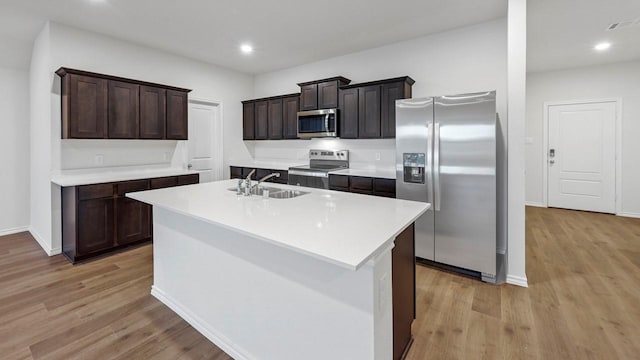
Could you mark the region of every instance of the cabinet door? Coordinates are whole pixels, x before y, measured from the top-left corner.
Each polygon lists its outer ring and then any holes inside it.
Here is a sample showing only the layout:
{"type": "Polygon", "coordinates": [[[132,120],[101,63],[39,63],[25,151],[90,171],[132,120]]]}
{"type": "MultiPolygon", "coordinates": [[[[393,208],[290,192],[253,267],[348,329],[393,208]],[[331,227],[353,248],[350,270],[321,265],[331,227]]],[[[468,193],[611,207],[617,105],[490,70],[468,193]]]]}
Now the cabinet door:
{"type": "Polygon", "coordinates": [[[129,83],[109,80],[109,92],[108,101],[109,105],[108,128],[109,138],[116,139],[134,139],[138,137],[139,121],[139,85],[129,83]]]}
{"type": "Polygon", "coordinates": [[[358,123],[358,132],[359,138],[379,138],[381,135],[381,86],[378,85],[359,88],[358,100],[359,104],[358,123]]]}
{"type": "Polygon", "coordinates": [[[329,81],[323,82],[317,84],[318,90],[318,109],[329,109],[338,107],[338,81],[329,81]]]}
{"type": "Polygon", "coordinates": [[[167,115],[166,124],[166,139],[184,140],[188,140],[188,95],[186,92],[171,90],[167,90],[166,95],[166,117],[167,115]]]}
{"type": "Polygon", "coordinates": [[[108,80],[78,75],[70,74],[64,79],[63,101],[67,101],[68,109],[63,106],[63,137],[68,138],[107,138],[108,100],[108,80]]]}
{"type": "Polygon", "coordinates": [[[248,103],[243,103],[243,140],[255,140],[255,105],[252,101],[248,103]]]}
{"type": "Polygon", "coordinates": [[[283,128],[284,135],[283,133],[285,139],[294,139],[298,138],[297,131],[298,122],[297,117],[297,113],[299,110],[299,96],[293,96],[289,97],[283,97],[283,121],[284,123],[283,128]]]}
{"type": "Polygon", "coordinates": [[[120,197],[116,199],[117,209],[117,245],[124,245],[150,238],[152,229],[151,226],[151,206],[141,202],[125,197],[120,197]]]}
{"type": "Polygon", "coordinates": [[[282,99],[277,99],[273,100],[268,100],[268,130],[269,134],[268,138],[274,140],[283,138],[283,106],[282,99]]]}
{"type": "Polygon", "coordinates": [[[166,116],[166,90],[160,88],[145,86],[140,86],[140,115],[139,138],[144,139],[161,139],[165,138],[166,116]]]}
{"type": "Polygon", "coordinates": [[[358,138],[358,88],[342,89],[339,91],[340,97],[340,110],[339,121],[340,131],[339,136],[342,138],[358,138]]]}
{"type": "Polygon", "coordinates": [[[96,199],[79,201],[77,214],[78,220],[77,255],[79,256],[102,250],[108,249],[114,246],[114,211],[113,198],[107,198],[103,199],[96,199]]]}
{"type": "Polygon", "coordinates": [[[385,84],[382,87],[381,114],[381,129],[383,138],[391,138],[395,137],[395,130],[396,124],[395,120],[396,116],[395,111],[395,101],[399,99],[404,99],[410,97],[410,94],[407,94],[406,88],[410,88],[404,81],[400,82],[385,84]]]}
{"type": "Polygon", "coordinates": [[[314,110],[318,109],[318,88],[317,84],[310,84],[308,85],[301,86],[300,105],[300,111],[314,110]]]}
{"type": "Polygon", "coordinates": [[[411,330],[411,326],[415,316],[415,308],[416,284],[415,267],[414,224],[412,224],[399,235],[395,238],[395,245],[392,251],[392,292],[393,314],[393,359],[400,359],[410,343],[412,338],[411,330]]]}
{"type": "Polygon", "coordinates": [[[268,139],[269,132],[268,131],[268,101],[260,101],[255,103],[255,139],[268,139]]]}

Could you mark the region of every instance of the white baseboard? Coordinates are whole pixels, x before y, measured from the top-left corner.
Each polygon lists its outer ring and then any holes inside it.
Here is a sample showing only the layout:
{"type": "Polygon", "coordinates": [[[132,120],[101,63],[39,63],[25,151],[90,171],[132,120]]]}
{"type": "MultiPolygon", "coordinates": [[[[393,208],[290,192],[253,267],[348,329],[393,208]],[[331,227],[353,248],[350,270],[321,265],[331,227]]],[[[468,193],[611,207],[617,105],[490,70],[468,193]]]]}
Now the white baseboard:
{"type": "Polygon", "coordinates": [[[33,227],[29,227],[28,230],[34,238],[42,248],[48,256],[52,256],[57,255],[62,253],[62,249],[59,247],[55,248],[51,248],[37,232],[38,231],[35,231],[33,227]]]}
{"type": "Polygon", "coordinates": [[[506,283],[510,284],[515,285],[523,287],[528,287],[528,281],[526,277],[527,276],[523,277],[512,275],[507,275],[506,283]]]}
{"type": "Polygon", "coordinates": [[[151,295],[153,296],[168,307],[213,343],[234,359],[239,360],[250,360],[252,359],[246,351],[216,330],[190,311],[178,301],[174,299],[169,295],[159,289],[154,285],[151,290],[151,295]]]}
{"type": "Polygon", "coordinates": [[[0,236],[10,235],[22,232],[28,231],[30,227],[26,226],[21,226],[23,227],[17,227],[0,230],[0,236]]]}
{"type": "Polygon", "coordinates": [[[539,207],[546,208],[547,206],[540,202],[526,201],[525,200],[525,204],[526,206],[539,207]]]}
{"type": "Polygon", "coordinates": [[[627,217],[636,218],[640,218],[640,213],[620,212],[622,213],[615,214],[618,216],[627,217]]]}

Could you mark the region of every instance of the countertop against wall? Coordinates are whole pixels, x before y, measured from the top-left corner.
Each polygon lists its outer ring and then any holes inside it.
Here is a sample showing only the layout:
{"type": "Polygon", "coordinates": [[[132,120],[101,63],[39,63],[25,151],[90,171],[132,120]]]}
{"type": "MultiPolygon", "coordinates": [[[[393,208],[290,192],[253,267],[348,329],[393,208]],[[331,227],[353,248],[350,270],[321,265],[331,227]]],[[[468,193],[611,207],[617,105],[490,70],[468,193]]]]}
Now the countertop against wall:
{"type": "Polygon", "coordinates": [[[63,171],[51,175],[51,182],[62,187],[85,185],[103,183],[141,179],[185,175],[199,173],[196,171],[188,170],[180,168],[114,168],[94,169],[72,170],[63,171]]]}
{"type": "MultiPolygon", "coordinates": [[[[304,160],[275,159],[271,160],[232,160],[228,162],[230,166],[240,167],[257,168],[277,170],[286,170],[290,167],[308,165],[309,160],[304,160]]],[[[353,166],[347,169],[330,172],[330,174],[352,176],[358,176],[391,179],[396,179],[396,171],[394,167],[369,167],[364,164],[354,164],[353,166]]]]}

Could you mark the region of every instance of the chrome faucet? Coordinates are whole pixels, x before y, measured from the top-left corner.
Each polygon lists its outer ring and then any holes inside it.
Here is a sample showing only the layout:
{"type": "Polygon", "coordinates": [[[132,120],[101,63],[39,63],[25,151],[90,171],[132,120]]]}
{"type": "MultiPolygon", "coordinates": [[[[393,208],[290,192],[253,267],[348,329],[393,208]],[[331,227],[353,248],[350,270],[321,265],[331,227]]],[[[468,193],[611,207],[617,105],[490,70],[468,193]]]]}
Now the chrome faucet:
{"type": "Polygon", "coordinates": [[[258,180],[257,184],[252,187],[254,187],[259,188],[260,184],[265,181],[273,177],[280,177],[280,173],[279,172],[277,173],[274,172],[274,173],[269,174],[265,176],[258,180]]]}
{"type": "Polygon", "coordinates": [[[253,169],[247,176],[245,179],[245,186],[244,195],[246,196],[250,196],[251,194],[252,185],[251,182],[251,176],[255,173],[256,169],[253,169]]]}

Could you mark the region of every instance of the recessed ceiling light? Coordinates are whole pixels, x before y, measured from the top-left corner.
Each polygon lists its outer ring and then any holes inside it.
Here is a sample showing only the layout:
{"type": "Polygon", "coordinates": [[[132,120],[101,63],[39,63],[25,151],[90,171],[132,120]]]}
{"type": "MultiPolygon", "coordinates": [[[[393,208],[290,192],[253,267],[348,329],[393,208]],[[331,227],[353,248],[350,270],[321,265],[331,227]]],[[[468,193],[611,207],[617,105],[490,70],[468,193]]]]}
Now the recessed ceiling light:
{"type": "Polygon", "coordinates": [[[247,44],[243,44],[240,46],[240,50],[245,54],[249,54],[253,52],[253,47],[251,45],[247,44]]]}
{"type": "Polygon", "coordinates": [[[611,44],[607,42],[602,42],[604,43],[600,43],[594,46],[594,49],[598,51],[602,51],[606,50],[610,48],[611,44]]]}

